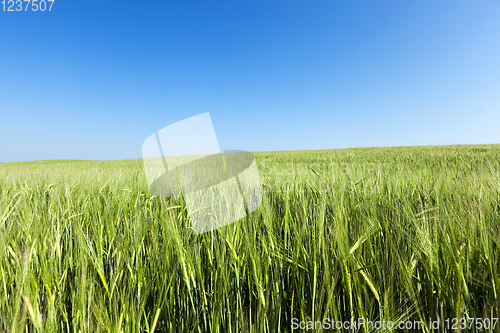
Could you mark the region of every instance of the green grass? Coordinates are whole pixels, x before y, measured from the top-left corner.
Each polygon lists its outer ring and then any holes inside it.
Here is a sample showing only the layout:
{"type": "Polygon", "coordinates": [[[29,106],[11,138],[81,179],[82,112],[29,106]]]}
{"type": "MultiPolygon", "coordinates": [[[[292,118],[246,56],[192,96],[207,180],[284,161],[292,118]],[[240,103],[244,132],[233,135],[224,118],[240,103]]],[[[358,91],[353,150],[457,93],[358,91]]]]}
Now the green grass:
{"type": "MultiPolygon", "coordinates": [[[[0,167],[0,332],[290,332],[292,318],[308,320],[364,318],[372,320],[419,320],[428,325],[429,320],[452,318],[499,318],[500,265],[500,145],[374,148],[255,153],[261,176],[264,193],[263,204],[249,218],[201,235],[193,234],[182,198],[160,198],[149,195],[141,160],[5,164],[0,167]]],[[[431,332],[427,325],[421,331],[431,332]]]]}

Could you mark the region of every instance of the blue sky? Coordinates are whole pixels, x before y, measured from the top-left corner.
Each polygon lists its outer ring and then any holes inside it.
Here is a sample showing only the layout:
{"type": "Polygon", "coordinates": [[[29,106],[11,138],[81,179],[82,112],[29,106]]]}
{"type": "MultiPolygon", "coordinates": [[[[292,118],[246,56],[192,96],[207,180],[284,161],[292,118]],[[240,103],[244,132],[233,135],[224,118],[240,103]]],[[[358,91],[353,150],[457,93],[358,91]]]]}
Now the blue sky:
{"type": "Polygon", "coordinates": [[[402,0],[366,1],[348,0],[240,0],[218,1],[213,0],[123,1],[55,1],[50,12],[0,12],[0,162],[46,159],[117,159],[140,158],[142,142],[157,130],[188,117],[209,111],[221,149],[242,149],[252,151],[310,149],[380,146],[500,143],[500,2],[494,0],[454,1],[402,0]]]}

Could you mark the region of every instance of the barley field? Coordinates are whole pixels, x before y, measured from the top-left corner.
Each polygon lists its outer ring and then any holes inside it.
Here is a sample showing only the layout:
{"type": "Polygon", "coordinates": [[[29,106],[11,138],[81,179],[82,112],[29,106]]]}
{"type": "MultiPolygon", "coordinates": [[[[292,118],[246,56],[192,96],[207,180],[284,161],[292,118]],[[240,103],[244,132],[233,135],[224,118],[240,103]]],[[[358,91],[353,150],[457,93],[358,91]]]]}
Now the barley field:
{"type": "MultiPolygon", "coordinates": [[[[421,332],[452,331],[443,326],[437,331],[428,322],[438,320],[443,324],[447,318],[500,318],[500,145],[463,145],[457,146],[428,146],[254,153],[260,173],[263,193],[263,204],[247,218],[213,231],[197,235],[192,230],[183,198],[163,198],[150,195],[141,160],[101,161],[45,161],[0,164],[0,332],[292,332],[292,318],[302,321],[320,321],[325,318],[340,321],[362,318],[397,322],[402,320],[423,321],[421,332]]],[[[495,328],[467,329],[462,332],[499,331],[499,323],[495,328]]],[[[364,327],[355,331],[364,332],[385,330],[364,327]]]]}

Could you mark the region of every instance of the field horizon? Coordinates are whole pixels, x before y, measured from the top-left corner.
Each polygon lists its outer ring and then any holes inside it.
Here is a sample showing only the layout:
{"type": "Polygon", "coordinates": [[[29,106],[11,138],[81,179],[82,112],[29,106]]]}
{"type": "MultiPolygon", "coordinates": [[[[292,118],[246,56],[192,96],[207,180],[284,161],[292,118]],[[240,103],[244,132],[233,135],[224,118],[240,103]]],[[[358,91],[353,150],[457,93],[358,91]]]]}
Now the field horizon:
{"type": "MultiPolygon", "coordinates": [[[[359,149],[381,149],[388,148],[386,149],[397,148],[407,148],[430,147],[448,147],[471,146],[489,146],[500,145],[500,143],[482,143],[480,144],[458,144],[436,145],[422,145],[400,146],[379,146],[359,147],[337,148],[317,149],[295,150],[281,150],[259,151],[251,151],[251,153],[269,153],[292,152],[308,152],[327,151],[331,151],[359,149]]],[[[127,161],[142,160],[142,158],[132,158],[128,159],[105,160],[81,159],[59,159],[37,160],[31,160],[8,162],[0,162],[0,166],[22,165],[25,164],[47,164],[60,163],[83,162],[110,162],[127,161]]]]}

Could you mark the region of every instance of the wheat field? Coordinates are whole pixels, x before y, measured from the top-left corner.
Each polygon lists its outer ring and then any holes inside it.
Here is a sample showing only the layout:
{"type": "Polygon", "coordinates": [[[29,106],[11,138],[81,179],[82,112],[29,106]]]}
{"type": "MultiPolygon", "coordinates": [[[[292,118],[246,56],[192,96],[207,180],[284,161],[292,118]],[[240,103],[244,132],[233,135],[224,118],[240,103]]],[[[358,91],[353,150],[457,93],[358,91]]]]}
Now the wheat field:
{"type": "MultiPolygon", "coordinates": [[[[292,319],[314,321],[326,318],[342,321],[359,318],[374,320],[419,320],[426,324],[420,331],[431,332],[428,321],[449,318],[499,318],[500,288],[500,145],[467,145],[378,148],[254,153],[260,173],[263,193],[263,204],[246,218],[219,229],[198,235],[193,233],[183,198],[163,198],[150,195],[141,160],[101,161],[47,161],[0,164],[0,332],[291,332],[292,319]]],[[[482,331],[496,331],[491,327],[482,331]]]]}

